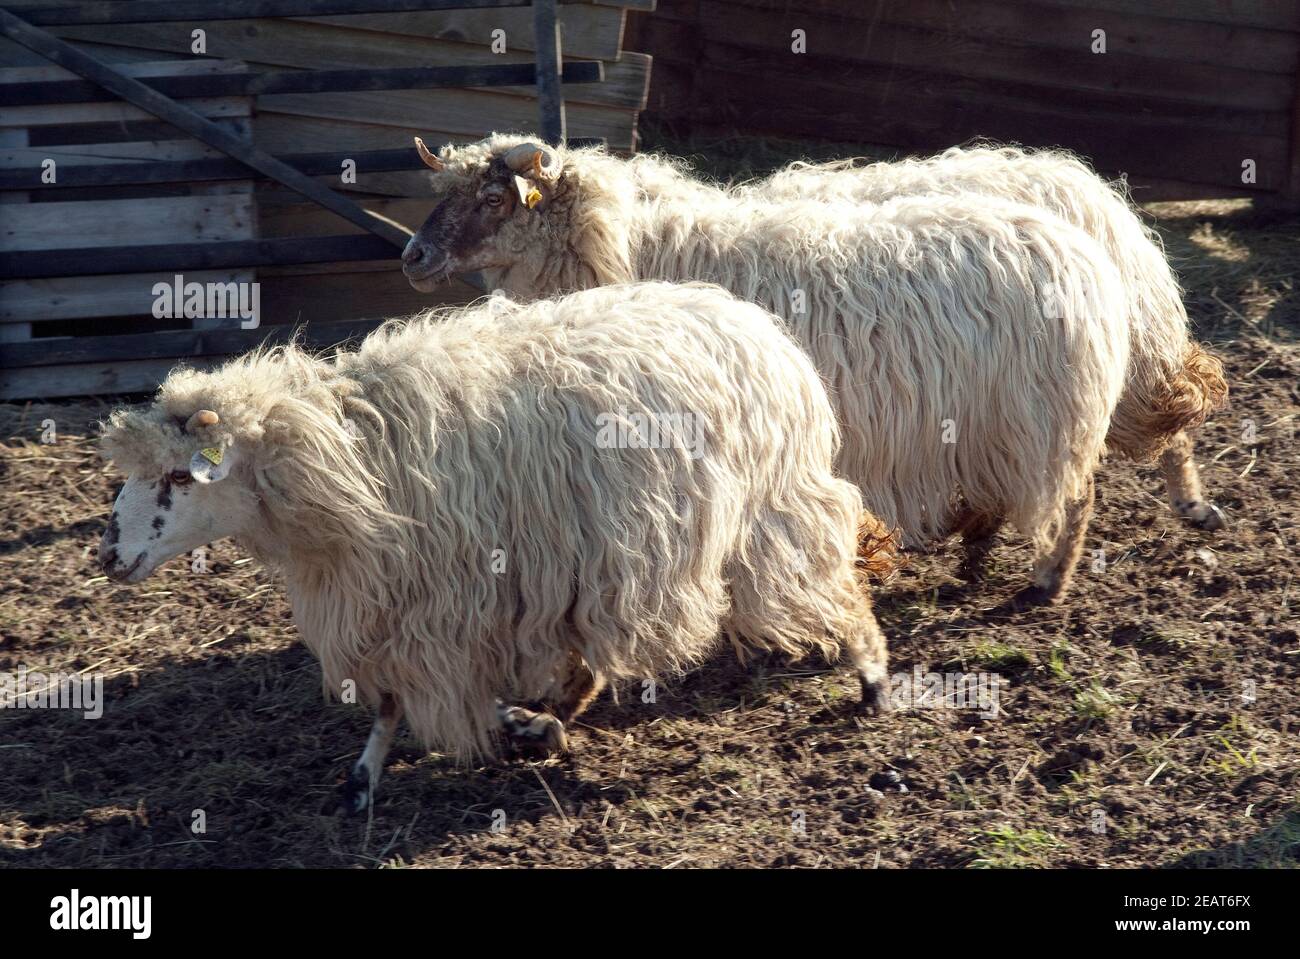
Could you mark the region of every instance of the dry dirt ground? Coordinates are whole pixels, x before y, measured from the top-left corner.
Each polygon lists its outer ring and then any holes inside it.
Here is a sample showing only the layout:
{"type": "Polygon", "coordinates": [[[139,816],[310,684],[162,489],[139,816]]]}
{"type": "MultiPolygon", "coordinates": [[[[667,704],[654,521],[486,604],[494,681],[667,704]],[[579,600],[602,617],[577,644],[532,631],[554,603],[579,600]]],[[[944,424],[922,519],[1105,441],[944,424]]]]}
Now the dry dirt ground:
{"type": "Polygon", "coordinates": [[[572,761],[459,768],[399,737],[372,818],[345,820],[324,812],[364,741],[370,720],[359,707],[323,702],[316,663],[298,643],[280,585],[228,542],[214,545],[207,574],[177,559],[136,588],[106,582],[91,558],[117,484],[87,438],[103,404],[10,405],[1,409],[0,673],[23,669],[104,673],[107,707],[98,721],[57,710],[0,710],[0,863],[28,866],[169,867],[481,865],[959,867],[1050,866],[1295,866],[1300,855],[1300,616],[1296,575],[1300,304],[1293,286],[1300,258],[1300,223],[1237,203],[1163,205],[1158,212],[1200,333],[1227,359],[1233,403],[1198,436],[1205,484],[1232,519],[1229,531],[1211,535],[1183,525],[1166,506],[1156,472],[1115,461],[1104,466],[1085,560],[1070,600],[1062,608],[1007,614],[999,604],[1025,581],[1026,551],[1012,539],[997,548],[990,581],[978,590],[957,584],[953,549],[926,556],[876,592],[895,670],[993,671],[1005,678],[1001,716],[928,708],[865,721],[853,712],[855,685],[849,668],[771,660],[740,667],[729,653],[660,688],[652,704],[635,687],[601,700],[575,729],[572,761]],[[43,420],[55,421],[57,442],[40,443],[43,420]],[[207,831],[191,828],[200,809],[207,831]]]}

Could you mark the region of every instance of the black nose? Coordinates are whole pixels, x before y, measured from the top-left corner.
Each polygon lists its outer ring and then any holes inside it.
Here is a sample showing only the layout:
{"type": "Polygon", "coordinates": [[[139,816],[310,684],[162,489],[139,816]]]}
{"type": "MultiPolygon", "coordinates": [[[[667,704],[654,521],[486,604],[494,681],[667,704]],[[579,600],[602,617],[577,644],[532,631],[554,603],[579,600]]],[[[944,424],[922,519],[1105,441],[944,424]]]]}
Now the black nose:
{"type": "Polygon", "coordinates": [[[417,270],[429,268],[433,258],[433,252],[430,245],[413,238],[404,250],[402,257],[404,268],[417,270]]]}
{"type": "Polygon", "coordinates": [[[118,559],[117,547],[110,547],[106,550],[101,550],[99,560],[101,567],[106,569],[116,563],[118,559]]]}

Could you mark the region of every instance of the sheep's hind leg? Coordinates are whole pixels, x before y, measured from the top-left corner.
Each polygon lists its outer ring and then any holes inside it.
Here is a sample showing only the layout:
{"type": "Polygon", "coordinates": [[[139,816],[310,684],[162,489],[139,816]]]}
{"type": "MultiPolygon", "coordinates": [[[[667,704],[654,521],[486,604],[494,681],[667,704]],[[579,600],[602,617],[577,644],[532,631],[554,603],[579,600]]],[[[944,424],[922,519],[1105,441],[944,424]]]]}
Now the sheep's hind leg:
{"type": "Polygon", "coordinates": [[[384,694],[362,755],[352,769],[342,788],[341,806],[349,815],[358,813],[373,805],[375,790],[383,769],[384,761],[389,750],[401,717],[401,708],[392,695],[384,694]]]}
{"type": "Polygon", "coordinates": [[[888,689],[887,664],[887,647],[885,637],[868,603],[864,603],[865,609],[857,620],[846,632],[844,639],[852,662],[858,674],[861,686],[861,704],[863,711],[873,715],[879,715],[891,711],[888,689]]]}
{"type": "Polygon", "coordinates": [[[1068,505],[1064,524],[1052,549],[1036,563],[1032,585],[1014,597],[1013,604],[1017,609],[1046,604],[1058,604],[1062,599],[1072,579],[1075,567],[1083,549],[1089,521],[1095,500],[1094,480],[1090,477],[1084,495],[1068,505]]]}
{"type": "Polygon", "coordinates": [[[1165,478],[1169,499],[1176,512],[1204,530],[1215,531],[1224,529],[1227,524],[1225,514],[1218,506],[1204,498],[1198,470],[1195,462],[1192,440],[1185,431],[1180,431],[1161,455],[1160,468],[1165,478]]]}
{"type": "Polygon", "coordinates": [[[565,671],[543,700],[528,706],[510,706],[498,701],[499,717],[511,747],[523,755],[563,755],[569,752],[565,725],[586,709],[603,688],[603,681],[596,678],[580,655],[571,651],[565,671]]]}

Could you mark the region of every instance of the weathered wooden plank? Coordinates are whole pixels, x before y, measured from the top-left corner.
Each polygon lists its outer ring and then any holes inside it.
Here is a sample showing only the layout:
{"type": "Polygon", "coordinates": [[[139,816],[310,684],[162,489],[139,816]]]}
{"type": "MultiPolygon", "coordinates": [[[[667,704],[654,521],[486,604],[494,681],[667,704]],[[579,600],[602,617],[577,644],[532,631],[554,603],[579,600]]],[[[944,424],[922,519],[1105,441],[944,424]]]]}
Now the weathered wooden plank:
{"type": "MultiPolygon", "coordinates": [[[[535,50],[531,9],[525,8],[477,10],[469,9],[380,14],[365,14],[315,18],[310,21],[356,30],[360,29],[484,46],[492,44],[495,30],[503,30],[507,50],[535,50]]],[[[614,61],[620,57],[626,9],[577,3],[565,3],[558,9],[563,31],[565,57],[614,61]]]]}
{"type": "MultiPolygon", "coordinates": [[[[174,60],[147,59],[139,61],[121,62],[114,67],[125,75],[141,79],[165,76],[207,76],[245,72],[248,66],[239,60],[217,59],[174,60]]],[[[48,64],[39,66],[6,67],[0,70],[0,86],[40,82],[77,81],[81,79],[77,74],[60,66],[48,64]]],[[[140,56],[151,56],[143,51],[139,51],[140,56]]],[[[8,91],[0,91],[9,99],[8,91]]]]}
{"type": "Polygon", "coordinates": [[[35,203],[9,209],[0,228],[0,251],[9,252],[116,246],[141,243],[166,244],[247,238],[256,221],[255,205],[250,195],[139,198],[126,202],[116,200],[76,201],[55,204],[35,203]]]}
{"type": "MultiPolygon", "coordinates": [[[[242,163],[222,157],[157,163],[59,164],[55,183],[41,183],[40,160],[19,169],[0,169],[0,190],[50,190],[102,186],[247,180],[249,171],[242,163]]],[[[402,150],[282,155],[277,158],[310,176],[331,175],[330,185],[337,185],[344,160],[353,161],[358,178],[369,172],[400,170],[418,170],[424,167],[414,148],[402,150]]],[[[35,156],[31,150],[23,150],[25,156],[35,156]]]]}
{"type": "Polygon", "coordinates": [[[1293,80],[1295,87],[1290,114],[1290,129],[1288,135],[1288,169],[1285,186],[1283,191],[1287,200],[1293,203],[1300,200],[1300,73],[1293,80]]]}
{"type": "MultiPolygon", "coordinates": [[[[160,120],[144,120],[119,123],[76,124],[67,126],[35,127],[29,129],[29,146],[35,148],[95,145],[125,142],[167,141],[175,139],[178,134],[177,127],[160,120]]],[[[246,140],[252,136],[252,119],[248,117],[210,118],[210,122],[224,129],[232,135],[246,140]]]]}
{"type": "MultiPolygon", "coordinates": [[[[14,321],[0,325],[0,343],[24,341],[31,338],[32,326],[30,322],[22,322],[22,317],[15,317],[14,321]]],[[[0,129],[0,148],[25,148],[28,141],[28,135],[26,129],[0,129]]],[[[0,195],[0,204],[29,203],[29,195],[25,192],[8,192],[0,195]]],[[[3,286],[0,284],[0,306],[3,306],[3,286]]]]}
{"type": "MultiPolygon", "coordinates": [[[[318,22],[262,20],[207,23],[207,45],[210,55],[242,60],[254,64],[321,70],[374,67],[377,63],[389,67],[424,67],[434,64],[492,65],[534,63],[533,52],[515,50],[495,55],[489,47],[343,28],[318,22]]],[[[605,82],[577,84],[564,90],[566,102],[638,108],[648,82],[648,62],[643,58],[625,58],[605,65],[605,82]]],[[[163,24],[127,24],[108,27],[57,27],[51,32],[66,38],[185,53],[189,51],[189,34],[163,24]]],[[[497,92],[535,98],[535,89],[531,86],[495,88],[497,92]]]]}
{"type": "Polygon", "coordinates": [[[232,326],[207,330],[174,330],[100,336],[38,338],[29,342],[10,344],[0,354],[0,369],[15,369],[83,363],[115,362],[148,359],[207,357],[241,353],[261,345],[287,342],[298,331],[300,342],[313,347],[330,347],[348,340],[361,337],[375,328],[384,317],[302,324],[291,323],[272,324],[266,321],[256,329],[247,330],[232,326]]]}
{"type": "MultiPolygon", "coordinates": [[[[0,126],[15,127],[65,126],[74,124],[93,123],[119,124],[129,122],[154,119],[149,112],[121,102],[98,102],[27,106],[0,106],[0,126]]],[[[252,115],[251,99],[243,97],[187,99],[186,106],[200,116],[210,118],[248,117],[252,115]]]]}
{"type": "Polygon", "coordinates": [[[554,145],[563,145],[566,135],[565,106],[560,87],[561,59],[561,42],[556,0],[533,0],[536,70],[536,89],[540,112],[539,131],[544,142],[554,145]]]}
{"type": "MultiPolygon", "coordinates": [[[[30,280],[11,280],[0,283],[0,323],[39,322],[54,319],[76,319],[146,315],[151,312],[154,299],[152,288],[159,282],[172,283],[174,273],[141,273],[132,274],[84,276],[30,280]]],[[[250,278],[244,270],[187,272],[185,276],[186,282],[213,283],[239,282],[250,278]]]]}
{"type": "MultiPolygon", "coordinates": [[[[423,93],[337,94],[329,98],[295,95],[261,98],[257,124],[261,126],[268,114],[280,114],[338,120],[354,123],[388,124],[414,130],[427,140],[441,140],[444,132],[479,137],[488,131],[536,131],[538,124],[537,102],[531,100],[476,91],[452,91],[440,90],[423,93]]],[[[633,142],[635,112],[578,104],[566,104],[566,115],[570,136],[602,137],[615,149],[630,149],[633,142]]]]}
{"type": "Polygon", "coordinates": [[[21,278],[32,279],[99,274],[168,272],[182,272],[293,263],[328,263],[352,260],[392,260],[398,255],[389,241],[370,235],[343,235],[305,238],[283,238],[179,244],[159,244],[115,247],[66,249],[55,257],[44,251],[0,252],[0,279],[21,278]]]}
{"type": "Polygon", "coordinates": [[[1238,68],[1154,59],[1115,50],[1102,55],[1090,52],[1088,34],[1080,35],[1075,49],[1051,49],[1020,45],[1014,36],[997,40],[890,23],[827,17],[805,12],[767,13],[716,0],[702,0],[698,27],[705,40],[763,52],[771,69],[783,72],[804,71],[810,58],[835,58],[884,64],[891,68],[1110,94],[1122,94],[1265,111],[1286,109],[1292,94],[1290,77],[1250,70],[1249,61],[1238,68]],[[792,53],[790,36],[793,26],[807,31],[807,53],[792,53]]]}
{"type": "Polygon", "coordinates": [[[399,269],[388,266],[381,270],[358,272],[337,272],[297,275],[261,276],[261,304],[264,315],[288,320],[315,323],[368,317],[373,318],[406,316],[434,306],[469,302],[482,294],[464,283],[443,284],[434,292],[424,293],[414,290],[399,269]]]}
{"type": "Polygon", "coordinates": [[[17,322],[15,323],[0,323],[0,345],[14,342],[23,342],[31,340],[32,324],[25,322],[17,322]]]}
{"type": "Polygon", "coordinates": [[[461,7],[470,4],[481,7],[507,7],[524,5],[528,0],[227,0],[132,0],[130,4],[100,0],[94,2],[68,3],[61,2],[29,3],[11,7],[11,12],[34,25],[44,26],[64,24],[107,24],[153,22],[206,21],[276,17],[328,16],[353,12],[390,12],[461,7]]]}
{"type": "MultiPolygon", "coordinates": [[[[0,369],[0,400],[47,399],[81,396],[152,392],[159,386],[176,365],[174,360],[144,360],[107,363],[36,367],[21,369],[0,369]]],[[[187,366],[200,370],[209,368],[218,361],[196,358],[187,362],[187,366]]]]}
{"type": "MultiPolygon", "coordinates": [[[[481,140],[483,125],[466,132],[367,123],[352,119],[338,120],[272,113],[263,111],[257,117],[255,129],[256,140],[263,149],[273,153],[338,149],[372,150],[401,148],[411,143],[414,136],[421,136],[428,144],[463,143],[481,140]]],[[[636,114],[627,113],[617,130],[617,135],[604,137],[604,142],[612,151],[627,152],[632,147],[636,114]]],[[[600,137],[600,131],[582,117],[569,112],[569,142],[579,141],[583,137],[600,137]]],[[[519,129],[535,129],[535,116],[519,129]]],[[[497,129],[509,129],[505,124],[495,125],[497,129]]]]}
{"type": "MultiPolygon", "coordinates": [[[[331,70],[277,70],[273,72],[193,76],[155,77],[142,80],[146,85],[171,98],[243,96],[290,93],[320,93],[346,91],[417,90],[444,87],[498,87],[534,83],[538,80],[535,66],[528,64],[500,64],[494,65],[418,67],[331,70]]],[[[10,83],[4,90],[11,102],[25,105],[89,103],[114,100],[112,94],[87,81],[60,80],[56,81],[10,83]]],[[[567,64],[562,72],[564,83],[593,83],[602,80],[603,66],[599,61],[567,64]]]]}
{"type": "MultiPolygon", "coordinates": [[[[99,165],[133,166],[154,163],[173,163],[199,160],[224,159],[221,153],[194,140],[163,140],[159,141],[132,141],[117,143],[90,143],[37,147],[0,145],[0,170],[11,171],[38,167],[45,158],[55,159],[61,172],[66,168],[86,168],[99,165]]],[[[247,169],[243,167],[243,175],[247,176],[247,169]]]]}
{"type": "MultiPolygon", "coordinates": [[[[360,228],[340,224],[326,212],[312,205],[298,202],[288,204],[267,202],[265,195],[260,195],[258,224],[260,235],[264,238],[337,235],[350,228],[358,232],[360,228]]],[[[433,208],[428,199],[383,199],[366,199],[365,207],[376,214],[404,226],[413,232],[422,224],[433,208]]]]}

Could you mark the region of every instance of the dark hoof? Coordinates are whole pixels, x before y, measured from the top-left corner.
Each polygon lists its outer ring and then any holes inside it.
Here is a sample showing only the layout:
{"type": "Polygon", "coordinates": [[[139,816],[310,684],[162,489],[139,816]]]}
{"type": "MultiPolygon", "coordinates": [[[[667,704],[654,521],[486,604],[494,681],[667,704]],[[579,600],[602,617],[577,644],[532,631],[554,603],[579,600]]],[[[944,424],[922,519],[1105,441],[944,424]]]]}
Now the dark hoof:
{"type": "Polygon", "coordinates": [[[1010,606],[1013,611],[1020,611],[1057,604],[1061,601],[1061,595],[1041,586],[1032,585],[1018,592],[1010,601],[1010,606]]]}
{"type": "Polygon", "coordinates": [[[864,680],[862,684],[862,696],[860,702],[860,711],[869,716],[881,716],[892,712],[892,707],[887,684],[883,682],[877,682],[871,683],[864,680]]]}
{"type": "Polygon", "coordinates": [[[344,784],[340,787],[338,809],[346,816],[351,816],[359,814],[372,804],[372,798],[368,774],[357,768],[353,768],[344,784]]]}
{"type": "Polygon", "coordinates": [[[1194,520],[1195,524],[1203,530],[1212,532],[1226,529],[1228,524],[1226,515],[1222,509],[1210,502],[1207,506],[1207,513],[1198,520],[1194,520]]]}
{"type": "Polygon", "coordinates": [[[547,712],[531,710],[520,706],[502,707],[499,712],[510,752],[524,758],[544,758],[567,755],[569,751],[566,733],[562,722],[547,712]]]}

